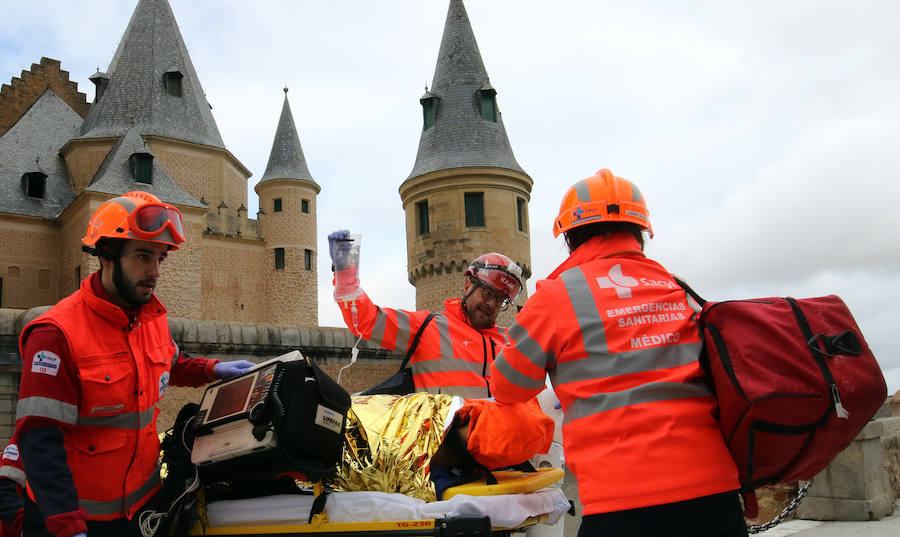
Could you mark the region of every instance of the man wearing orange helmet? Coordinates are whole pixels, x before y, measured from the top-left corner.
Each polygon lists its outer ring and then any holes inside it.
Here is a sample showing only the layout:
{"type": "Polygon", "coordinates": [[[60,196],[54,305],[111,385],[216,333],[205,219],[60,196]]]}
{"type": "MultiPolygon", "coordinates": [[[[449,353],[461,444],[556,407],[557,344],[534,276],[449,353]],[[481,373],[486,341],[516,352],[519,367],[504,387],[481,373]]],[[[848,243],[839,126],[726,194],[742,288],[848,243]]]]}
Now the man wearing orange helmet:
{"type": "Polygon", "coordinates": [[[747,535],[738,495],[737,471],[714,418],[715,400],[705,382],[699,362],[701,343],[693,311],[683,290],[663,267],[643,255],[644,232],[653,237],[646,202],[635,185],[605,169],[574,184],[566,193],[554,224],[554,236],[564,233],[570,256],[542,282],[520,312],[509,332],[510,346],[504,348],[492,365],[491,391],[498,401],[523,401],[542,391],[547,372],[564,410],[563,439],[566,462],[576,476],[584,515],[578,536],[644,536],[649,535],[731,537],[747,535]]]}
{"type": "Polygon", "coordinates": [[[245,371],[254,364],[246,361],[226,362],[191,357],[180,351],[170,336],[164,305],[154,295],[164,259],[186,239],[179,210],[146,192],[136,191],[106,201],[92,216],[83,242],[85,251],[99,257],[101,269],[83,280],[79,289],[27,325],[22,332],[19,351],[23,359],[16,426],[28,484],[25,502],[24,535],[68,537],[73,535],[110,536],[140,536],[135,515],[160,488],[158,468],[159,445],[156,427],[157,404],[169,385],[199,386],[219,378],[229,378],[245,371]]]}
{"type": "MultiPolygon", "coordinates": [[[[462,298],[445,300],[443,311],[436,314],[423,331],[418,345],[410,361],[416,390],[456,395],[466,398],[484,398],[490,396],[487,378],[490,374],[490,366],[500,345],[505,344],[505,328],[496,327],[495,322],[501,310],[514,302],[522,287],[522,269],[507,256],[497,253],[488,253],[476,258],[466,270],[462,298]]],[[[390,350],[407,350],[430,312],[383,308],[374,304],[355,281],[355,289],[345,294],[355,298],[337,300],[346,324],[354,334],[390,350]]],[[[338,278],[343,270],[356,271],[347,265],[349,231],[343,230],[329,234],[329,249],[338,278]]],[[[356,279],[355,271],[350,279],[356,279]]]]}

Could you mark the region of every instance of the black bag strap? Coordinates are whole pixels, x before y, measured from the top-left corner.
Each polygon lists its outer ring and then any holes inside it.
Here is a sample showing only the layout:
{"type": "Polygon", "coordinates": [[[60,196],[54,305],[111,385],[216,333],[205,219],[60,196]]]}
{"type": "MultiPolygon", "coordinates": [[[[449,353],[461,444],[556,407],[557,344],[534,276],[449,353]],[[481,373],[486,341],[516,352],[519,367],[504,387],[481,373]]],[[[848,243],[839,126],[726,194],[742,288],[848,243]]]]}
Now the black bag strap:
{"type": "Polygon", "coordinates": [[[688,295],[696,301],[699,306],[703,307],[707,301],[704,299],[683,280],[677,276],[673,275],[672,276],[674,280],[688,295]]]}
{"type": "Polygon", "coordinates": [[[402,371],[408,364],[419,343],[422,334],[425,328],[436,314],[435,312],[431,312],[425,319],[419,328],[409,349],[398,371],[402,371]]]}

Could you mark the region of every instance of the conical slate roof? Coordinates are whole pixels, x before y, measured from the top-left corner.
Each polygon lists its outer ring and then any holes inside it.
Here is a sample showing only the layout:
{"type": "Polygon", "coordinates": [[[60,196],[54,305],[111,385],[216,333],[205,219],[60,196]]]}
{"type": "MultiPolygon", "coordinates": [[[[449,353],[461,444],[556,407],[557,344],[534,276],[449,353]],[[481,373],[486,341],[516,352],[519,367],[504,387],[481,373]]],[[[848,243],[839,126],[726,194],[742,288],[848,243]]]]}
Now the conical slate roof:
{"type": "Polygon", "coordinates": [[[303,180],[313,184],[318,192],[318,185],[313,179],[308,169],[287,96],[287,88],[284,88],[285,94],[283,106],[269,158],[266,170],[261,179],[260,183],[270,180],[279,179],[294,179],[303,180]]]}
{"type": "Polygon", "coordinates": [[[140,135],[156,135],[220,148],[224,145],[169,3],[165,0],[139,0],[131,19],[108,69],[109,85],[93,104],[81,130],[82,138],[123,136],[132,124],[140,135]],[[169,95],[164,80],[167,72],[181,81],[181,96],[169,95]]]}
{"type": "Polygon", "coordinates": [[[431,88],[422,99],[436,98],[436,109],[434,126],[422,132],[415,165],[408,179],[441,169],[478,166],[506,168],[525,173],[515,159],[498,109],[496,122],[482,120],[477,91],[484,90],[493,91],[485,68],[462,0],[451,0],[431,88]]]}

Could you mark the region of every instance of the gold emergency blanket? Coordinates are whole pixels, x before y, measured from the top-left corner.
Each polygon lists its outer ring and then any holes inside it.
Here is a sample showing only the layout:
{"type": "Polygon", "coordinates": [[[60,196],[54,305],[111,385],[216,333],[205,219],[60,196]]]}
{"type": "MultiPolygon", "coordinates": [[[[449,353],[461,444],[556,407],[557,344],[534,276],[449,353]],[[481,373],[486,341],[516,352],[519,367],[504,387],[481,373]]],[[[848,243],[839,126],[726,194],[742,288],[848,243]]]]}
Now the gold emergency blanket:
{"type": "Polygon", "coordinates": [[[430,479],[430,460],[441,445],[445,423],[451,408],[453,396],[421,393],[403,396],[385,395],[353,396],[351,409],[347,415],[346,441],[338,471],[331,485],[337,491],[377,491],[403,494],[430,502],[436,500],[434,487],[430,479]]]}

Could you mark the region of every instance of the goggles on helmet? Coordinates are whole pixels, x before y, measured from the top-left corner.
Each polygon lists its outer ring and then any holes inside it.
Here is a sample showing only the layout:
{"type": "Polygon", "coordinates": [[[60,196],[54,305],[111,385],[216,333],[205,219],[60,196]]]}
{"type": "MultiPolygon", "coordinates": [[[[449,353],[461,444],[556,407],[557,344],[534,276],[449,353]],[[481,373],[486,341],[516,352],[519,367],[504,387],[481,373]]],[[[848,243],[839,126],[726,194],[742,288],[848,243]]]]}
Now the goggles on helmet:
{"type": "Polygon", "coordinates": [[[139,207],[128,215],[129,232],[138,238],[149,239],[155,239],[167,229],[175,243],[185,242],[181,213],[173,206],[162,203],[151,203],[139,207]]]}
{"type": "Polygon", "coordinates": [[[507,266],[495,264],[482,263],[476,261],[470,265],[469,270],[470,277],[480,286],[488,290],[502,295],[505,301],[503,305],[505,307],[510,303],[515,301],[521,290],[521,268],[513,262],[507,266]]]}

